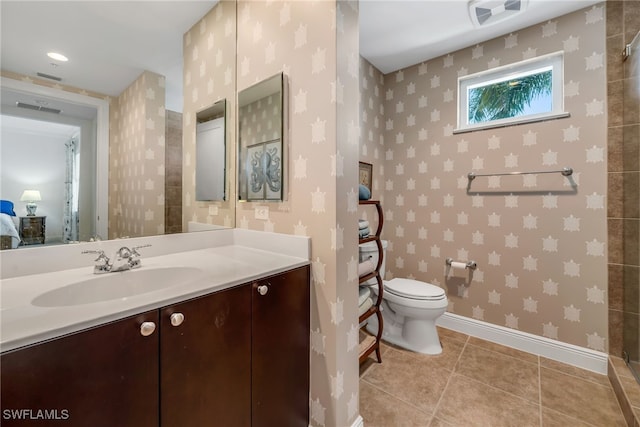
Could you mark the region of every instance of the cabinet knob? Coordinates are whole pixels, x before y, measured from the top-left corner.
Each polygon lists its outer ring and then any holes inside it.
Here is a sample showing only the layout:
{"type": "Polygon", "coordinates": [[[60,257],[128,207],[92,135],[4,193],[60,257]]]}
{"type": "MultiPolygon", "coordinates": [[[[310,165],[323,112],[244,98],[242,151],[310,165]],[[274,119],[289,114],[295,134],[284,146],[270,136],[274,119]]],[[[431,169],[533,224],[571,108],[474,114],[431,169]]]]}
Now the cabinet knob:
{"type": "Polygon", "coordinates": [[[183,323],[184,319],[184,315],[181,313],[178,312],[176,313],[171,314],[170,319],[171,323],[175,328],[175,326],[179,326],[183,323]]]}
{"type": "Polygon", "coordinates": [[[268,286],[269,285],[259,285],[257,288],[259,294],[261,295],[265,295],[267,294],[269,289],[268,286]]]}
{"type": "Polygon", "coordinates": [[[156,326],[154,322],[143,322],[140,327],[140,332],[142,336],[149,336],[153,334],[156,328],[156,326]]]}

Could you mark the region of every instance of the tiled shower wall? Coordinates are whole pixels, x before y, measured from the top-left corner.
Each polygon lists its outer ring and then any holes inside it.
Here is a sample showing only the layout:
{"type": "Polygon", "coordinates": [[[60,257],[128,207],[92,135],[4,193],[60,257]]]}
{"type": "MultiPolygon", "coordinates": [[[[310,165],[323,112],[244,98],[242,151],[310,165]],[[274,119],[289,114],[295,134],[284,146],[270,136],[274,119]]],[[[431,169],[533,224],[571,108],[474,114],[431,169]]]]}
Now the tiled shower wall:
{"type": "Polygon", "coordinates": [[[608,188],[609,270],[609,353],[621,357],[623,349],[627,351],[633,360],[638,360],[639,353],[640,293],[640,258],[639,254],[640,206],[639,200],[640,186],[640,126],[638,88],[639,70],[631,65],[638,62],[634,56],[623,62],[622,53],[625,45],[631,42],[640,29],[640,2],[630,1],[607,1],[607,32],[608,130],[608,188]]]}
{"type": "Polygon", "coordinates": [[[389,241],[386,263],[388,277],[408,277],[436,284],[446,289],[450,303],[448,312],[601,351],[607,351],[606,186],[606,145],[605,8],[604,3],[383,76],[383,85],[378,72],[365,64],[361,73],[363,112],[361,160],[373,162],[374,174],[373,197],[384,199],[385,225],[382,236],[389,241]],[[457,77],[559,51],[564,51],[565,77],[565,110],[571,114],[569,118],[456,134],[457,77]],[[467,173],[557,170],[567,166],[576,171],[570,179],[558,174],[478,178],[468,187],[467,173]],[[479,268],[471,275],[464,271],[446,271],[445,258],[462,261],[475,260],[479,268]]]}
{"type": "Polygon", "coordinates": [[[150,236],[164,233],[165,175],[165,77],[145,70],[117,99],[111,101],[110,118],[109,168],[109,238],[150,236]]]}

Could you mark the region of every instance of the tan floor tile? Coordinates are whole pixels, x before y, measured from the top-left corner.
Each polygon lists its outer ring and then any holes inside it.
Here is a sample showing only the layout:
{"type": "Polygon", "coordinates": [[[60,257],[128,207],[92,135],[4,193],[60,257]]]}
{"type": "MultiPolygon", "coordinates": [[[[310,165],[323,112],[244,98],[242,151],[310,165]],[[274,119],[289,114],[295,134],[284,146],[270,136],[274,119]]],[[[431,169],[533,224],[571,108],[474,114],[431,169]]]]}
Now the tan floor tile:
{"type": "Polygon", "coordinates": [[[434,417],[429,425],[429,427],[458,427],[454,425],[446,422],[440,419],[434,417]]]}
{"type": "Polygon", "coordinates": [[[541,368],[541,378],[542,406],[581,420],[599,426],[627,426],[613,391],[611,387],[608,387],[545,368],[541,368]]]}
{"type": "Polygon", "coordinates": [[[376,388],[364,380],[360,380],[360,414],[364,421],[364,425],[368,427],[390,427],[394,426],[419,427],[427,427],[430,423],[431,415],[424,413],[410,405],[376,388]]]}
{"type": "Polygon", "coordinates": [[[549,359],[544,357],[540,357],[540,366],[558,371],[584,379],[603,385],[608,386],[610,385],[610,381],[606,375],[600,374],[563,363],[549,359]]]}
{"type": "Polygon", "coordinates": [[[538,364],[529,362],[492,351],[474,345],[468,344],[465,348],[455,368],[455,372],[504,391],[526,399],[535,404],[539,404],[539,381],[538,364]]]}
{"type": "Polygon", "coordinates": [[[542,408],[542,427],[597,427],[579,420],[560,413],[547,408],[542,408]]]}
{"type": "Polygon", "coordinates": [[[622,358],[614,356],[610,356],[609,358],[618,376],[624,376],[633,378],[633,374],[622,358]]]}
{"type": "Polygon", "coordinates": [[[377,387],[414,406],[429,414],[432,414],[449,378],[451,371],[437,367],[427,359],[413,357],[401,352],[392,349],[386,353],[383,363],[372,365],[365,377],[366,381],[377,387]]]}
{"type": "Polygon", "coordinates": [[[419,353],[394,346],[393,347],[395,351],[405,354],[411,357],[420,359],[427,363],[435,368],[441,368],[452,372],[464,348],[465,344],[457,339],[446,336],[440,338],[443,350],[441,354],[437,355],[431,355],[419,353]]]}
{"type": "Polygon", "coordinates": [[[487,341],[474,337],[470,337],[468,343],[489,350],[500,353],[532,363],[538,363],[538,356],[534,354],[522,351],[509,347],[500,344],[494,343],[487,341]]]}
{"type": "Polygon", "coordinates": [[[445,328],[441,327],[437,327],[439,337],[442,339],[444,337],[457,340],[462,342],[464,343],[468,340],[469,336],[465,334],[445,328]]]}
{"type": "Polygon", "coordinates": [[[540,413],[538,405],[463,376],[454,373],[442,397],[435,414],[435,418],[456,426],[493,427],[524,427],[533,426],[538,427],[540,423],[540,413]]]}
{"type": "Polygon", "coordinates": [[[625,393],[629,400],[630,406],[640,407],[640,386],[634,378],[619,376],[620,382],[625,393]]]}

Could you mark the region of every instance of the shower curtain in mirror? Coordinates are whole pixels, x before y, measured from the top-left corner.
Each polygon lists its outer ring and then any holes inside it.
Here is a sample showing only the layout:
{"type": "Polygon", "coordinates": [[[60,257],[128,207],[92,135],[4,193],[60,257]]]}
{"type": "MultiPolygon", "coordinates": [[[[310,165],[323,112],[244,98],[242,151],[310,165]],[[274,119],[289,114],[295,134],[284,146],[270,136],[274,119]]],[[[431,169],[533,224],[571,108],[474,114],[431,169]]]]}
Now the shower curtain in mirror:
{"type": "Polygon", "coordinates": [[[63,241],[66,243],[79,240],[78,233],[78,202],[79,174],[78,167],[79,161],[78,145],[76,139],[71,139],[65,144],[66,148],[66,155],[65,159],[66,163],[65,182],[65,198],[63,216],[63,241]]]}

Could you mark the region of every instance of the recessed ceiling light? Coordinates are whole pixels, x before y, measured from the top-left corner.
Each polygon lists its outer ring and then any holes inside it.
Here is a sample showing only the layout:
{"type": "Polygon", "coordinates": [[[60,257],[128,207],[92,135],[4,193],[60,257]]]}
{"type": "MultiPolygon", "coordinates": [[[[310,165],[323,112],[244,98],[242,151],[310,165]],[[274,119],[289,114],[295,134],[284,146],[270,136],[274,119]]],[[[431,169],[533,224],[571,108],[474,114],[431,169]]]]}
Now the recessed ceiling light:
{"type": "Polygon", "coordinates": [[[59,53],[54,52],[50,52],[46,55],[50,58],[55,60],[64,62],[68,61],[68,58],[65,56],[59,53]]]}

